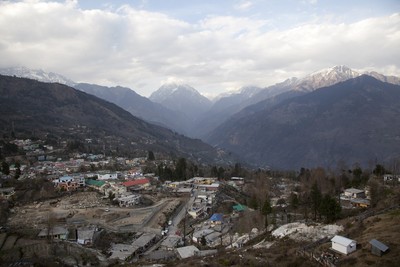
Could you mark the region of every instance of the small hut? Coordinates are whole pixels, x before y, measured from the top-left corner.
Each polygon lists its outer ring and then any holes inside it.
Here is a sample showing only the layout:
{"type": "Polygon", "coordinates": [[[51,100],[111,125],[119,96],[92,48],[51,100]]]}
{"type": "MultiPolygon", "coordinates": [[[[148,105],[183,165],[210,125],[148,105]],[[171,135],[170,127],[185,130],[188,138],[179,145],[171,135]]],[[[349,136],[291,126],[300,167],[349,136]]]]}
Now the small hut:
{"type": "Polygon", "coordinates": [[[389,247],[379,241],[375,239],[373,239],[368,242],[371,244],[371,253],[378,256],[382,256],[384,253],[388,251],[389,247]]]}

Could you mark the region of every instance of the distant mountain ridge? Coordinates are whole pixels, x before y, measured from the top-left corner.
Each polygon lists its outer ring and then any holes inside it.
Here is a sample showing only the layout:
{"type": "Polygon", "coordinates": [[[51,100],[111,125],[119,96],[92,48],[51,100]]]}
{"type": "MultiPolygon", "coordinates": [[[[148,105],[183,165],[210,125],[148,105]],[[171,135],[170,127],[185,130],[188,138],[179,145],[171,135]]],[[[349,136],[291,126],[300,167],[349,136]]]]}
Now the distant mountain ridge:
{"type": "Polygon", "coordinates": [[[211,106],[211,101],[207,98],[199,93],[196,89],[186,84],[170,83],[163,85],[157,90],[150,95],[149,99],[154,102],[159,103],[170,109],[180,112],[184,112],[193,114],[195,116],[204,112],[211,106]]]}
{"type": "Polygon", "coordinates": [[[200,116],[203,114],[211,107],[212,103],[209,99],[202,95],[194,88],[186,84],[169,83],[161,86],[157,91],[153,92],[149,98],[152,101],[160,104],[167,108],[179,113],[186,118],[181,122],[185,123],[184,127],[189,136],[193,136],[192,131],[193,127],[200,116]]]}
{"type": "Polygon", "coordinates": [[[22,78],[28,78],[36,80],[43,82],[52,83],[57,83],[64,84],[70,86],[74,86],[76,83],[73,81],[63,76],[63,75],[52,72],[46,72],[42,70],[38,69],[31,69],[24,67],[13,67],[9,68],[0,68],[0,75],[14,76],[22,78]]]}
{"type": "MultiPolygon", "coordinates": [[[[314,72],[301,78],[289,78],[284,81],[268,87],[244,86],[238,92],[224,93],[212,101],[202,95],[194,88],[186,84],[174,83],[164,84],[148,98],[140,96],[131,89],[119,86],[111,87],[83,83],[78,84],[60,75],[22,68],[7,69],[8,75],[24,76],[49,82],[56,82],[70,85],[83,91],[89,93],[116,104],[132,114],[149,122],[162,126],[191,137],[208,140],[215,129],[228,120],[247,116],[267,108],[271,108],[287,99],[307,94],[319,88],[328,86],[360,76],[363,74],[343,65],[340,65],[314,72]]],[[[380,80],[394,84],[400,84],[400,79],[396,77],[383,75],[376,72],[368,72],[367,74],[380,80]]]]}
{"type": "Polygon", "coordinates": [[[106,143],[121,154],[131,154],[138,150],[145,156],[148,150],[170,156],[182,156],[197,162],[214,162],[222,160],[223,155],[222,150],[217,150],[199,140],[190,139],[165,128],[148,123],[134,116],[116,105],[94,96],[58,83],[45,83],[30,79],[0,75],[0,133],[9,135],[13,129],[18,134],[33,135],[44,138],[51,136],[57,140],[77,139],[83,141],[87,138],[91,138],[100,146],[106,143]]]}
{"type": "Polygon", "coordinates": [[[318,89],[306,94],[286,99],[275,105],[262,108],[254,112],[234,117],[222,124],[211,134],[207,141],[211,144],[240,154],[249,162],[275,168],[284,168],[297,169],[301,167],[312,167],[321,166],[335,168],[340,160],[349,164],[358,163],[365,165],[376,161],[383,162],[400,156],[398,149],[400,142],[400,86],[380,81],[368,75],[361,76],[318,89]]]}
{"type": "Polygon", "coordinates": [[[157,103],[152,102],[148,98],[141,96],[134,91],[132,89],[118,86],[114,87],[109,87],[92,84],[81,83],[74,85],[74,88],[106,100],[115,104],[121,107],[129,112],[133,115],[138,117],[144,120],[173,130],[185,134],[185,129],[182,122],[185,118],[179,113],[169,109],[157,103]]]}
{"type": "MultiPolygon", "coordinates": [[[[242,116],[248,112],[254,112],[265,107],[275,105],[286,99],[308,93],[319,88],[328,86],[357,77],[361,76],[362,73],[355,71],[344,65],[339,65],[331,68],[328,68],[314,72],[302,78],[293,77],[271,86],[264,88],[260,88],[253,94],[249,97],[241,92],[233,93],[224,97],[219,98],[213,105],[207,113],[202,116],[193,132],[198,133],[197,137],[207,140],[213,130],[232,116],[242,116]]],[[[373,71],[366,74],[372,76],[379,80],[390,83],[400,85],[400,78],[393,76],[386,76],[373,71]]]]}

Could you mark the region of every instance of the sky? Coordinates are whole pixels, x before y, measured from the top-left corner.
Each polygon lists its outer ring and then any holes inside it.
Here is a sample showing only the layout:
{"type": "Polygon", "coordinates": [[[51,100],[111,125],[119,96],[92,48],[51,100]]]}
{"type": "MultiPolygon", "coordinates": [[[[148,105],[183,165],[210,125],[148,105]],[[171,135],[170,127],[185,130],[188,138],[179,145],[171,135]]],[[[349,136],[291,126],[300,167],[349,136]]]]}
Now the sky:
{"type": "Polygon", "coordinates": [[[109,86],[121,85],[132,89],[146,98],[164,83],[175,82],[189,84],[205,96],[212,97],[224,92],[237,90],[244,86],[269,86],[291,77],[302,77],[309,73],[338,65],[344,65],[359,71],[373,70],[388,75],[400,76],[400,0],[392,0],[247,0],[89,0],[43,1],[39,0],[11,1],[0,0],[0,68],[22,66],[61,74],[76,82],[86,82],[109,86]]]}

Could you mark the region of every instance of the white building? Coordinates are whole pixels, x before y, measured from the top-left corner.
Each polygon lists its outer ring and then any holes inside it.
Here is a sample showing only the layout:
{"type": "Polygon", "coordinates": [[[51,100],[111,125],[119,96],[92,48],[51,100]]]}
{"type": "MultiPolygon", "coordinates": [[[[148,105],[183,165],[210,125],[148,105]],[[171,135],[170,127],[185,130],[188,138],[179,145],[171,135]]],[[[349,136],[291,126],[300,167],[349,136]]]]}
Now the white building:
{"type": "Polygon", "coordinates": [[[113,180],[118,179],[118,174],[116,173],[109,173],[105,174],[97,174],[98,178],[98,180],[113,180]]]}
{"type": "Polygon", "coordinates": [[[332,249],[338,252],[342,253],[346,255],[356,250],[356,245],[357,245],[356,241],[342,236],[336,235],[331,239],[332,245],[332,249]]]}

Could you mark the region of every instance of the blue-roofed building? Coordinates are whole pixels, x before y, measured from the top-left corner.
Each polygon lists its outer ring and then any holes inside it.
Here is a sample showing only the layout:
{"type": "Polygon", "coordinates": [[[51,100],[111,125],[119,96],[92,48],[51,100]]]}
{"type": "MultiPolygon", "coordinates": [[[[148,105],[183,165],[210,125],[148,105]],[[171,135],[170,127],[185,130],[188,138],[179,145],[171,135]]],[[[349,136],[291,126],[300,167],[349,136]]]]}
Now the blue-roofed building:
{"type": "Polygon", "coordinates": [[[222,224],[223,220],[223,215],[218,213],[216,213],[212,215],[209,220],[213,223],[216,224],[222,224]]]}

